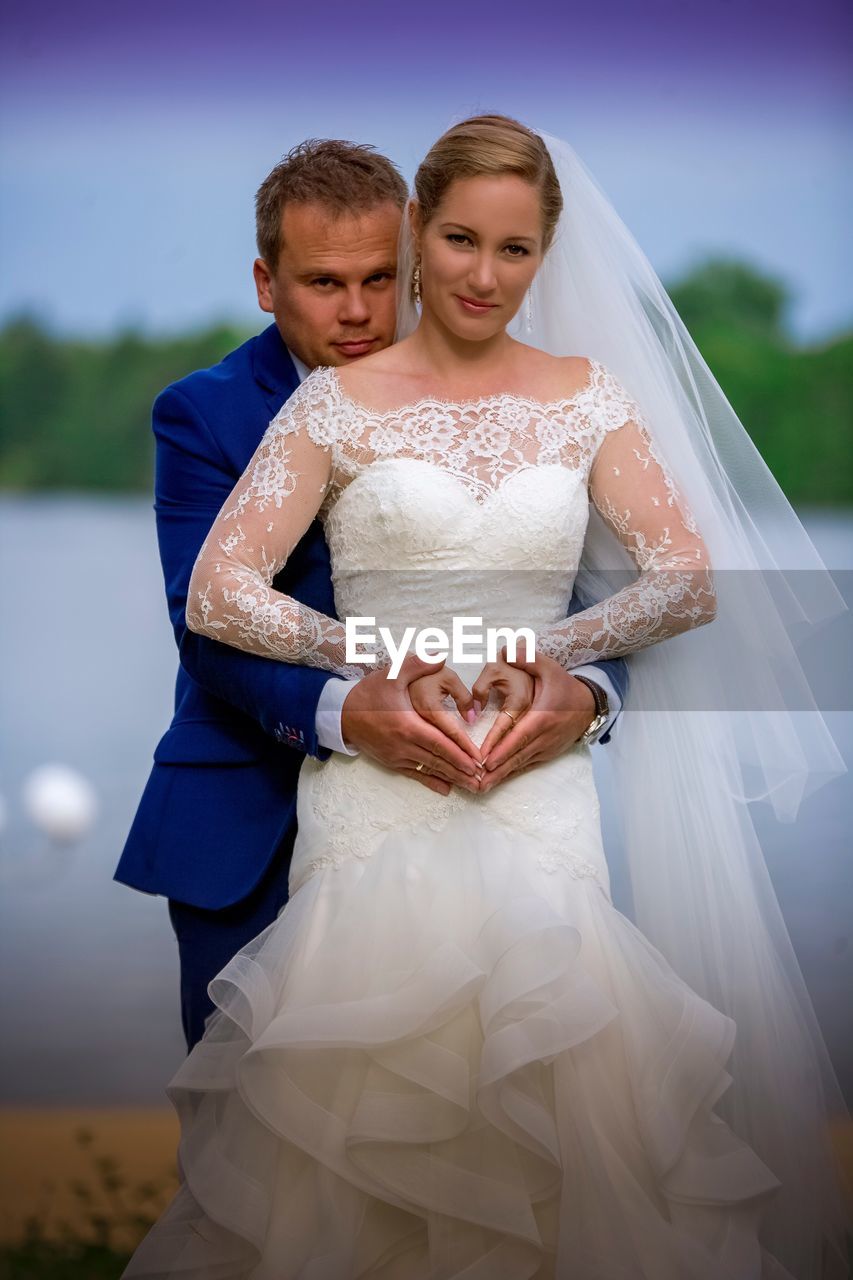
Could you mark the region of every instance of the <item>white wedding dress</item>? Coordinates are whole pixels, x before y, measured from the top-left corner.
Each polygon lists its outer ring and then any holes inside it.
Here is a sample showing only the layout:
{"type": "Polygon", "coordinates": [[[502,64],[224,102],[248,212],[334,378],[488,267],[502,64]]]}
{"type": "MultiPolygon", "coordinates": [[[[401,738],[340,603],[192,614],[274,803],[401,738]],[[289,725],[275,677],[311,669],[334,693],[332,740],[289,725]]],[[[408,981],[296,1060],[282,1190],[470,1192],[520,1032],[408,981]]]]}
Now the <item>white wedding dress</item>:
{"type": "MultiPolygon", "coordinates": [[[[762,1212],[780,1182],[713,1109],[726,1088],[736,1025],[687,986],[646,938],[612,905],[589,749],[580,745],[478,796],[455,788],[445,798],[361,755],[303,761],[289,901],[277,919],[224,968],[209,988],[219,1009],[167,1090],[181,1119],[181,1188],[135,1254],[124,1276],[243,1280],[529,1280],[769,1280],[790,1276],[759,1243],[762,1212]]],[[[346,672],[342,625],[272,591],[271,580],[319,507],[331,555],[338,616],[371,616],[389,626],[449,626],[454,615],[482,616],[485,625],[532,625],[540,648],[570,665],[629,651],[709,620],[714,608],[700,537],[647,433],[639,409],[604,366],[593,360],[581,391],[548,405],[508,393],[456,405],[432,399],[381,413],[349,398],[332,369],[312,373],[273,423],[198,559],[188,613],[197,629],[267,654],[346,672]],[[605,603],[565,618],[590,513],[589,498],[642,570],[636,582],[605,603]]],[[[480,742],[497,713],[491,701],[470,734],[480,742]]],[[[455,665],[469,687],[483,664],[455,665]]]]}

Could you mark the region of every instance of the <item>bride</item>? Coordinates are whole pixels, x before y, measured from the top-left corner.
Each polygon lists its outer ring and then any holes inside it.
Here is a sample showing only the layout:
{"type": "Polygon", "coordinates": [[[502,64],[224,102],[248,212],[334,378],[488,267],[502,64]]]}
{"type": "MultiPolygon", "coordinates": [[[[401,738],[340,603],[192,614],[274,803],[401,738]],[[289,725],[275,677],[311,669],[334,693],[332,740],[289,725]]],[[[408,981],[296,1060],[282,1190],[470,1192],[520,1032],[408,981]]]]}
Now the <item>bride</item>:
{"type": "Polygon", "coordinates": [[[199,552],[186,611],[192,629],[254,652],[350,675],[390,660],[381,640],[368,655],[347,652],[345,618],[367,620],[394,636],[472,616],[486,626],[534,629],[535,659],[452,657],[447,690],[472,689],[484,705],[473,723],[446,699],[478,765],[476,788],[437,794],[361,755],[302,762],[288,906],[210,984],[217,1011],[167,1091],[181,1118],[181,1189],[129,1263],[124,1276],[325,1280],[521,1280],[817,1280],[844,1275],[844,1207],[825,1129],[841,1098],[755,838],[746,801],[763,796],[788,818],[807,789],[839,769],[833,745],[808,695],[788,632],[836,607],[828,575],[705,366],[651,268],[571,149],[498,115],[450,128],[420,165],[401,247],[400,342],[343,369],[315,369],[276,416],[199,552]],[[490,778],[494,748],[530,707],[542,669],[632,653],[631,691],[614,751],[616,786],[629,856],[636,925],[612,905],[589,748],[581,742],[555,759],[490,778]],[[271,582],[319,511],[331,552],[337,620],[274,590],[271,582]],[[778,567],[812,569],[808,600],[778,567]],[[592,603],[566,619],[575,578],[592,603]]]}

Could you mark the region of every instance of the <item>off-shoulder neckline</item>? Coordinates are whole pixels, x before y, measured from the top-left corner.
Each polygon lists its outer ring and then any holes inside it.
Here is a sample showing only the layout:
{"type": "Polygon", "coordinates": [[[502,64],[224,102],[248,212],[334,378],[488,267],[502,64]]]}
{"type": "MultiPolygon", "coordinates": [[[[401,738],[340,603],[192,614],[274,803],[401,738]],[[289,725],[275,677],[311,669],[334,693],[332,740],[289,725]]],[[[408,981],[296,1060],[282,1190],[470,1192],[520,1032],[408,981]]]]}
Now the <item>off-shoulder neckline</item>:
{"type": "Polygon", "coordinates": [[[358,400],[343,388],[337,369],[333,366],[318,366],[313,372],[317,374],[325,373],[329,375],[340,397],[347,401],[359,411],[375,419],[380,420],[398,417],[402,413],[409,413],[426,408],[449,408],[465,410],[476,409],[502,401],[508,401],[540,410],[560,410],[570,406],[593,388],[596,374],[603,366],[595,358],[589,357],[589,369],[584,384],[569,396],[543,401],[536,398],[510,392],[499,392],[484,396],[459,400],[447,399],[435,396],[427,396],[395,406],[387,410],[378,410],[358,400]]]}

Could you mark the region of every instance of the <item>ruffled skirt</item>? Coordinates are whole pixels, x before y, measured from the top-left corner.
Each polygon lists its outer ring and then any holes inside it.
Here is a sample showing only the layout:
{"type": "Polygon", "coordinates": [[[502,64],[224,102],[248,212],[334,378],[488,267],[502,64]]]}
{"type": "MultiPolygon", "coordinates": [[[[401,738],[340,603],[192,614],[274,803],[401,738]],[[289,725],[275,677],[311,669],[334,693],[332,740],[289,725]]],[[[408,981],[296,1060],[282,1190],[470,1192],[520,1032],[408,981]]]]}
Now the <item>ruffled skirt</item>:
{"type": "Polygon", "coordinates": [[[298,838],[291,871],[292,897],[275,922],[232,959],[209,987],[218,1009],[167,1090],[181,1120],[181,1188],[134,1255],[125,1277],[182,1277],[189,1280],[553,1280],[778,1280],[789,1275],[759,1245],[761,1212],[779,1184],[771,1171],[712,1110],[727,1086],[736,1025],[687,986],[641,933],[611,904],[589,751],[579,747],[478,797],[454,790],[446,799],[359,756],[305,761],[300,777],[298,838]]]}

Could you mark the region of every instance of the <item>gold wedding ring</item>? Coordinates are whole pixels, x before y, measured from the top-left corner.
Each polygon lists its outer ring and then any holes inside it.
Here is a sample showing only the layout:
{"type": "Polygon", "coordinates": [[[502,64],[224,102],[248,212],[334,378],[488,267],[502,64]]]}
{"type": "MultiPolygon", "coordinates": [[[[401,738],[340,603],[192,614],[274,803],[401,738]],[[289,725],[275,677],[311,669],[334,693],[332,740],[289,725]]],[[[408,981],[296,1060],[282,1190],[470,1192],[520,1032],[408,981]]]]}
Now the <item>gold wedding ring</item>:
{"type": "Polygon", "coordinates": [[[501,713],[507,715],[510,719],[514,727],[517,720],[506,710],[501,707],[501,713]]]}

